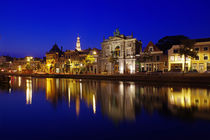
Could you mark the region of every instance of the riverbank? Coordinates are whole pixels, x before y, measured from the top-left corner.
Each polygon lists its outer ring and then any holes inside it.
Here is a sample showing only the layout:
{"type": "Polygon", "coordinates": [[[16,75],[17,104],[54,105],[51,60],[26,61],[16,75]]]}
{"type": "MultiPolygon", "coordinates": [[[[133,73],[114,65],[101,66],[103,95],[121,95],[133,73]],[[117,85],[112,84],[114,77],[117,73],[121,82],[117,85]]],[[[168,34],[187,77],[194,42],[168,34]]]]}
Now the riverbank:
{"type": "Polygon", "coordinates": [[[195,73],[185,74],[177,73],[155,74],[145,74],[125,75],[79,75],[59,74],[31,74],[9,73],[1,73],[1,75],[9,76],[21,76],[28,77],[47,78],[63,78],[82,79],[102,80],[106,80],[125,81],[143,82],[148,83],[170,83],[189,84],[202,85],[202,84],[209,85],[210,87],[210,74],[201,74],[195,73]]]}

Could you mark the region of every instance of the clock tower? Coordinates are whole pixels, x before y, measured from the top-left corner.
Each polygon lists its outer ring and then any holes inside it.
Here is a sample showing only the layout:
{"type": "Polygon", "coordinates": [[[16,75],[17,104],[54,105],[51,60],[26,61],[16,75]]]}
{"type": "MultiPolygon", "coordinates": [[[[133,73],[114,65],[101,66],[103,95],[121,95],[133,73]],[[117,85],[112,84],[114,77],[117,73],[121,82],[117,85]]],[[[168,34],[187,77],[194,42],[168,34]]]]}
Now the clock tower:
{"type": "Polygon", "coordinates": [[[81,51],[81,50],[80,37],[78,35],[76,45],[76,49],[77,51],[81,51]]]}

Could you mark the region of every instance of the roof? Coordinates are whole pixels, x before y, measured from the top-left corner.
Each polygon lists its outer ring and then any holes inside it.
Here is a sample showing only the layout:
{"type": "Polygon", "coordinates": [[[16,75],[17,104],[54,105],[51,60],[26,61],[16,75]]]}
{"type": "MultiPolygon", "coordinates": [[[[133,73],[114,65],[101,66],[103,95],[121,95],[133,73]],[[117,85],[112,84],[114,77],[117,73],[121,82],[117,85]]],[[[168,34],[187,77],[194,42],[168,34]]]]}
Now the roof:
{"type": "Polygon", "coordinates": [[[150,41],[144,50],[144,52],[149,52],[149,47],[152,46],[154,50],[152,51],[162,51],[155,45],[154,44],[152,41],[150,41]]]}
{"type": "Polygon", "coordinates": [[[196,42],[209,42],[210,40],[210,38],[202,38],[198,39],[192,39],[196,42]]]}
{"type": "Polygon", "coordinates": [[[62,52],[59,48],[57,44],[54,44],[52,48],[49,52],[50,53],[57,53],[55,52],[61,53],[62,52]]]}

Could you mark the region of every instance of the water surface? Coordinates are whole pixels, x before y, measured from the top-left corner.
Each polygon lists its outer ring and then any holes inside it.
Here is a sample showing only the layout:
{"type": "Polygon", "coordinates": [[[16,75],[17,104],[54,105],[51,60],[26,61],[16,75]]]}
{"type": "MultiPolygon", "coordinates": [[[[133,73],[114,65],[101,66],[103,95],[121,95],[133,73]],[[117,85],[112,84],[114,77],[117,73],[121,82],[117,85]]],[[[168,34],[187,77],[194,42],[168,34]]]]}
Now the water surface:
{"type": "Polygon", "coordinates": [[[59,79],[47,78],[11,77],[11,87],[0,88],[0,139],[50,139],[113,139],[198,139],[202,138],[209,139],[210,121],[210,89],[204,88],[172,86],[152,86],[131,82],[103,81],[89,80],[59,79]]]}

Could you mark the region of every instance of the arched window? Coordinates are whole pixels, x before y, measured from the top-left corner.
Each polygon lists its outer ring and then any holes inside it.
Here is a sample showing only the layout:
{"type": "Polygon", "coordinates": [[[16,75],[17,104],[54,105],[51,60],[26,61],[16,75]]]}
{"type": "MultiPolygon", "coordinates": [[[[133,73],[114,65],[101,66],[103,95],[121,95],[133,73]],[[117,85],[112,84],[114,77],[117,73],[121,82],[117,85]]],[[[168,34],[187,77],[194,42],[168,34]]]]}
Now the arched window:
{"type": "Polygon", "coordinates": [[[120,56],[120,47],[118,45],[115,49],[115,56],[118,57],[120,56]]]}

